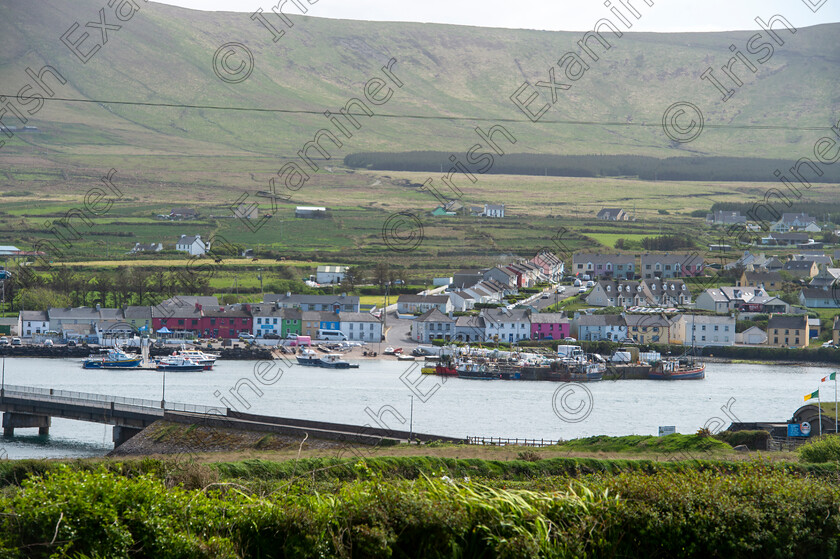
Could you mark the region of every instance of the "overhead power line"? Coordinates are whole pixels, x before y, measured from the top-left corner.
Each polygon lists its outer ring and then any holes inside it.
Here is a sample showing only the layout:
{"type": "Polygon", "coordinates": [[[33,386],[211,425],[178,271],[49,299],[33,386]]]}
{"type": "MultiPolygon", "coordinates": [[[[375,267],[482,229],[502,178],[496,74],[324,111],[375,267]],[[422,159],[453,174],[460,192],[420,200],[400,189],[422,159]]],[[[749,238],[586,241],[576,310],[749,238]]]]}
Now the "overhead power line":
{"type": "MultiPolygon", "coordinates": [[[[535,123],[527,119],[478,117],[402,114],[373,114],[378,118],[401,119],[508,123],[578,125],[586,126],[625,127],[662,127],[661,122],[631,122],[580,120],[541,120],[535,123]]],[[[163,108],[195,109],[208,110],[309,115],[324,116],[324,111],[257,107],[244,107],[174,103],[164,103],[94,99],[79,99],[51,97],[43,100],[64,102],[163,108]]],[[[716,124],[705,123],[705,128],[757,130],[825,131],[832,130],[830,126],[818,126],[760,125],[716,124]]],[[[362,113],[350,113],[356,116],[369,116],[362,113]]],[[[14,98],[14,95],[0,94],[2,96],[14,98]]]]}

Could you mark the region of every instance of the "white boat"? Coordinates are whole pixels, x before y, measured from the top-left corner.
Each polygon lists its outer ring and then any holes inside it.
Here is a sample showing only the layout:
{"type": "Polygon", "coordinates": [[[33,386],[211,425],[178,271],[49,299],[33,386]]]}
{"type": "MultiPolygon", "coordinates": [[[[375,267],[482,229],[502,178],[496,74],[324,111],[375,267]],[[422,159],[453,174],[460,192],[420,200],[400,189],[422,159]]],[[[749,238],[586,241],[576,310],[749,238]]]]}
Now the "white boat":
{"type": "Polygon", "coordinates": [[[157,370],[174,371],[189,372],[209,370],[210,366],[200,364],[189,358],[181,356],[167,356],[157,361],[157,370]]]}
{"type": "Polygon", "coordinates": [[[298,363],[304,366],[313,366],[317,367],[342,369],[349,368],[359,368],[358,364],[352,365],[343,359],[341,354],[335,353],[328,353],[324,355],[320,355],[316,352],[310,349],[304,349],[300,354],[296,356],[298,363]]]}
{"type": "Polygon", "coordinates": [[[181,349],[172,353],[172,357],[186,357],[206,367],[206,369],[211,369],[215,363],[215,362],[220,356],[215,354],[207,353],[197,349],[188,349],[185,345],[181,345],[181,349]]]}

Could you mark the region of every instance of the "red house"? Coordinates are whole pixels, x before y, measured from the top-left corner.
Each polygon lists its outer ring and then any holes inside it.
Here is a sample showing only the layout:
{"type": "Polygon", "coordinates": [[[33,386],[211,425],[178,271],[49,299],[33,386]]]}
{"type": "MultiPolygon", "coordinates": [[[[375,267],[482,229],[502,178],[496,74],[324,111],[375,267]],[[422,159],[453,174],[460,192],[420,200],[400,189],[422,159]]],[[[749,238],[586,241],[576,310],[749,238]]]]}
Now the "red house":
{"type": "Polygon", "coordinates": [[[251,334],[253,325],[253,319],[247,307],[223,307],[216,309],[204,309],[200,322],[200,328],[204,337],[228,338],[233,339],[237,338],[242,333],[251,334]]]}
{"type": "Polygon", "coordinates": [[[196,336],[201,336],[201,327],[202,309],[200,304],[176,304],[160,304],[151,308],[152,314],[152,325],[155,332],[165,327],[171,332],[179,332],[190,333],[196,336]]]}

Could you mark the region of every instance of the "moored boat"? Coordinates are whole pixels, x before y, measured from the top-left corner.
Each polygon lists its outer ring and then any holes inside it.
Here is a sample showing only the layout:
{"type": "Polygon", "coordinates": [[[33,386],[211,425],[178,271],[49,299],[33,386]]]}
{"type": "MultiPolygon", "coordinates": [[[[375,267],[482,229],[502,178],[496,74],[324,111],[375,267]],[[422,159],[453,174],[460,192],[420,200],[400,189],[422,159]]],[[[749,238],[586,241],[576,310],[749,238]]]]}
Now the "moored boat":
{"type": "Polygon", "coordinates": [[[140,367],[142,362],[142,357],[135,354],[128,354],[118,348],[111,348],[109,349],[101,349],[99,354],[94,354],[84,360],[82,364],[83,368],[88,369],[132,369],[140,367]]]}
{"type": "Polygon", "coordinates": [[[648,378],[654,380],[696,380],[705,378],[705,363],[697,363],[690,359],[683,357],[679,358],[663,359],[654,365],[648,374],[648,378]]]}
{"type": "Polygon", "coordinates": [[[482,363],[477,363],[471,360],[466,361],[462,361],[456,364],[456,369],[458,378],[473,380],[494,380],[499,378],[499,372],[490,371],[486,365],[482,363]]]}
{"type": "Polygon", "coordinates": [[[209,354],[197,349],[189,349],[182,345],[181,350],[178,350],[172,353],[172,357],[184,357],[204,366],[206,370],[212,369],[212,368],[219,356],[215,354],[209,354]]]}
{"type": "Polygon", "coordinates": [[[189,358],[180,356],[168,356],[159,360],[157,364],[157,369],[165,371],[196,372],[206,370],[210,368],[196,362],[189,358]]]}
{"type": "Polygon", "coordinates": [[[331,353],[321,357],[319,366],[325,368],[345,369],[350,368],[358,368],[359,364],[352,364],[343,359],[341,355],[336,353],[331,353]]]}
{"type": "Polygon", "coordinates": [[[320,356],[313,350],[307,348],[302,350],[300,354],[296,356],[298,364],[305,366],[320,366],[320,356]]]}

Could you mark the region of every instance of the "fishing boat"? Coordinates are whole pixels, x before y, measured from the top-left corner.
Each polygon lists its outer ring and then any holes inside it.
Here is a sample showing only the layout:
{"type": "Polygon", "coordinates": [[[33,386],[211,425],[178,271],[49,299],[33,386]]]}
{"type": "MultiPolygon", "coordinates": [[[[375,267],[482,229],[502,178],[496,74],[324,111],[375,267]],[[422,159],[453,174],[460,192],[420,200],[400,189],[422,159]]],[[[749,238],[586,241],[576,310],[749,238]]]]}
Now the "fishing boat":
{"type": "Polygon", "coordinates": [[[695,363],[693,359],[686,357],[678,358],[667,358],[660,361],[653,366],[648,375],[648,379],[659,380],[696,380],[705,378],[705,363],[695,363]]]}
{"type": "MultiPolygon", "coordinates": [[[[697,380],[705,378],[705,364],[702,362],[696,362],[693,356],[695,351],[694,337],[692,336],[691,350],[676,358],[665,358],[654,364],[649,373],[648,378],[654,380],[697,380]]],[[[694,318],[692,318],[692,331],[695,331],[694,326],[694,318]]]]}
{"type": "Polygon", "coordinates": [[[135,354],[129,354],[118,348],[112,348],[106,349],[102,348],[99,354],[94,354],[85,359],[82,364],[83,368],[88,369],[132,369],[140,367],[142,361],[142,357],[135,354]]]}
{"type": "Polygon", "coordinates": [[[456,363],[456,369],[458,378],[473,380],[494,380],[499,378],[498,372],[494,372],[489,370],[486,364],[475,362],[471,360],[467,360],[456,363]]]}
{"type": "Polygon", "coordinates": [[[156,366],[158,370],[166,371],[195,372],[209,369],[209,367],[198,363],[189,358],[180,356],[169,356],[159,359],[156,366]]]}
{"type": "Polygon", "coordinates": [[[434,369],[436,375],[445,376],[458,376],[458,372],[454,366],[450,363],[438,363],[434,369]]]}

